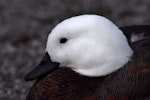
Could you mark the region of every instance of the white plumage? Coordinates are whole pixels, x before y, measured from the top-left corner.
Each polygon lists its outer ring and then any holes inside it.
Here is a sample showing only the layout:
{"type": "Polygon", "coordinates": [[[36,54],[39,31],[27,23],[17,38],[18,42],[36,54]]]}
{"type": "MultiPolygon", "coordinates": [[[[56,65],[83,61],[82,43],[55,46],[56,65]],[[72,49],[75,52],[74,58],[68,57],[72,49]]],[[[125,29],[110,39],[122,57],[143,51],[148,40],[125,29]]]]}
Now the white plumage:
{"type": "Polygon", "coordinates": [[[65,20],[59,24],[53,29],[48,38],[46,50],[51,58],[51,61],[60,63],[60,67],[64,67],[62,66],[68,67],[79,73],[83,75],[90,76],[102,76],[107,75],[117,70],[122,67],[129,61],[131,56],[132,56],[133,51],[132,50],[128,44],[127,40],[122,31],[114,24],[110,21],[104,17],[96,15],[80,15],[82,16],[73,17],[65,20]],[[60,40],[63,38],[67,39],[65,43],[60,43],[60,40]]]}

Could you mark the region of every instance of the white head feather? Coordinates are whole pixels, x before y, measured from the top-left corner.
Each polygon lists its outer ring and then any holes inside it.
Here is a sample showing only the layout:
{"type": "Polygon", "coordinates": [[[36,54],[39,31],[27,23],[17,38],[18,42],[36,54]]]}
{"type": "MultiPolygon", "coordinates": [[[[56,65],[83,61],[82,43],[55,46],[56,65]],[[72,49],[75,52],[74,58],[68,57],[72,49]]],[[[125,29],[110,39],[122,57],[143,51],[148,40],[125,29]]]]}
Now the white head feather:
{"type": "Polygon", "coordinates": [[[121,30],[114,24],[110,21],[104,17],[96,15],[80,15],[82,16],[73,17],[65,20],[56,26],[49,35],[47,43],[46,51],[50,56],[52,61],[60,63],[60,67],[64,67],[62,66],[68,67],[80,74],[88,76],[103,76],[111,73],[119,69],[125,65],[129,60],[132,55],[132,50],[129,45],[126,38],[121,30]],[[60,43],[61,38],[65,38],[67,39],[66,43],[60,43]]]}

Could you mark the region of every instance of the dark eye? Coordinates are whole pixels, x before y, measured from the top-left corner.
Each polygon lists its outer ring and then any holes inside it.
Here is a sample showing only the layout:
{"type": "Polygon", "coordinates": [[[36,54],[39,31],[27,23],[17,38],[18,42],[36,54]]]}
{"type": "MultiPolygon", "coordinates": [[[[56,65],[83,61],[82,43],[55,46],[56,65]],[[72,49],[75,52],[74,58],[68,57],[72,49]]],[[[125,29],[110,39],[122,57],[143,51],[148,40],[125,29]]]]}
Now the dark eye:
{"type": "Polygon", "coordinates": [[[68,39],[66,38],[61,38],[60,41],[60,43],[66,43],[68,39]]]}

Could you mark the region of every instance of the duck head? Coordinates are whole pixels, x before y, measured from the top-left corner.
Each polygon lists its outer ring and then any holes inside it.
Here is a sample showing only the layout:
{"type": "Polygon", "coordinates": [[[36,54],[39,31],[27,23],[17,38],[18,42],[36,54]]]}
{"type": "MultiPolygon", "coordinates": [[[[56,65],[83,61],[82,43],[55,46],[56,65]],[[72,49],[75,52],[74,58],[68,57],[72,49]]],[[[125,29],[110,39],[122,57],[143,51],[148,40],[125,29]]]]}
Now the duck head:
{"type": "Polygon", "coordinates": [[[25,80],[30,80],[37,79],[53,71],[58,68],[65,67],[71,68],[73,70],[79,74],[87,76],[96,77],[104,76],[109,74],[119,69],[125,65],[129,60],[132,55],[133,52],[128,43],[126,38],[121,30],[114,24],[111,21],[104,17],[96,15],[80,15],[82,16],[78,16],[67,19],[63,21],[54,28],[51,32],[48,37],[45,56],[39,65],[31,70],[25,77],[25,80]]]}

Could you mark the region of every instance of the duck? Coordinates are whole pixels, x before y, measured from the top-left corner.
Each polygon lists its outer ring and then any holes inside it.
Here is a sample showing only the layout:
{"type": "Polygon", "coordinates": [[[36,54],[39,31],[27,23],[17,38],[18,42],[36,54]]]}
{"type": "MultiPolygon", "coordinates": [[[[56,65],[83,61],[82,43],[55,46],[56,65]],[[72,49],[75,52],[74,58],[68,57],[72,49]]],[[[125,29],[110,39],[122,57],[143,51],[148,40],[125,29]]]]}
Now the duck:
{"type": "Polygon", "coordinates": [[[35,67],[28,72],[25,76],[26,81],[36,80],[36,81],[31,88],[28,93],[26,100],[146,100],[150,99],[150,45],[149,26],[130,26],[118,28],[113,22],[106,18],[102,16],[98,15],[81,15],[72,17],[65,20],[58,24],[50,33],[48,37],[46,47],[45,54],[41,62],[35,67]],[[138,31],[141,27],[142,31],[138,31]],[[127,32],[126,29],[130,29],[127,32]]]}

